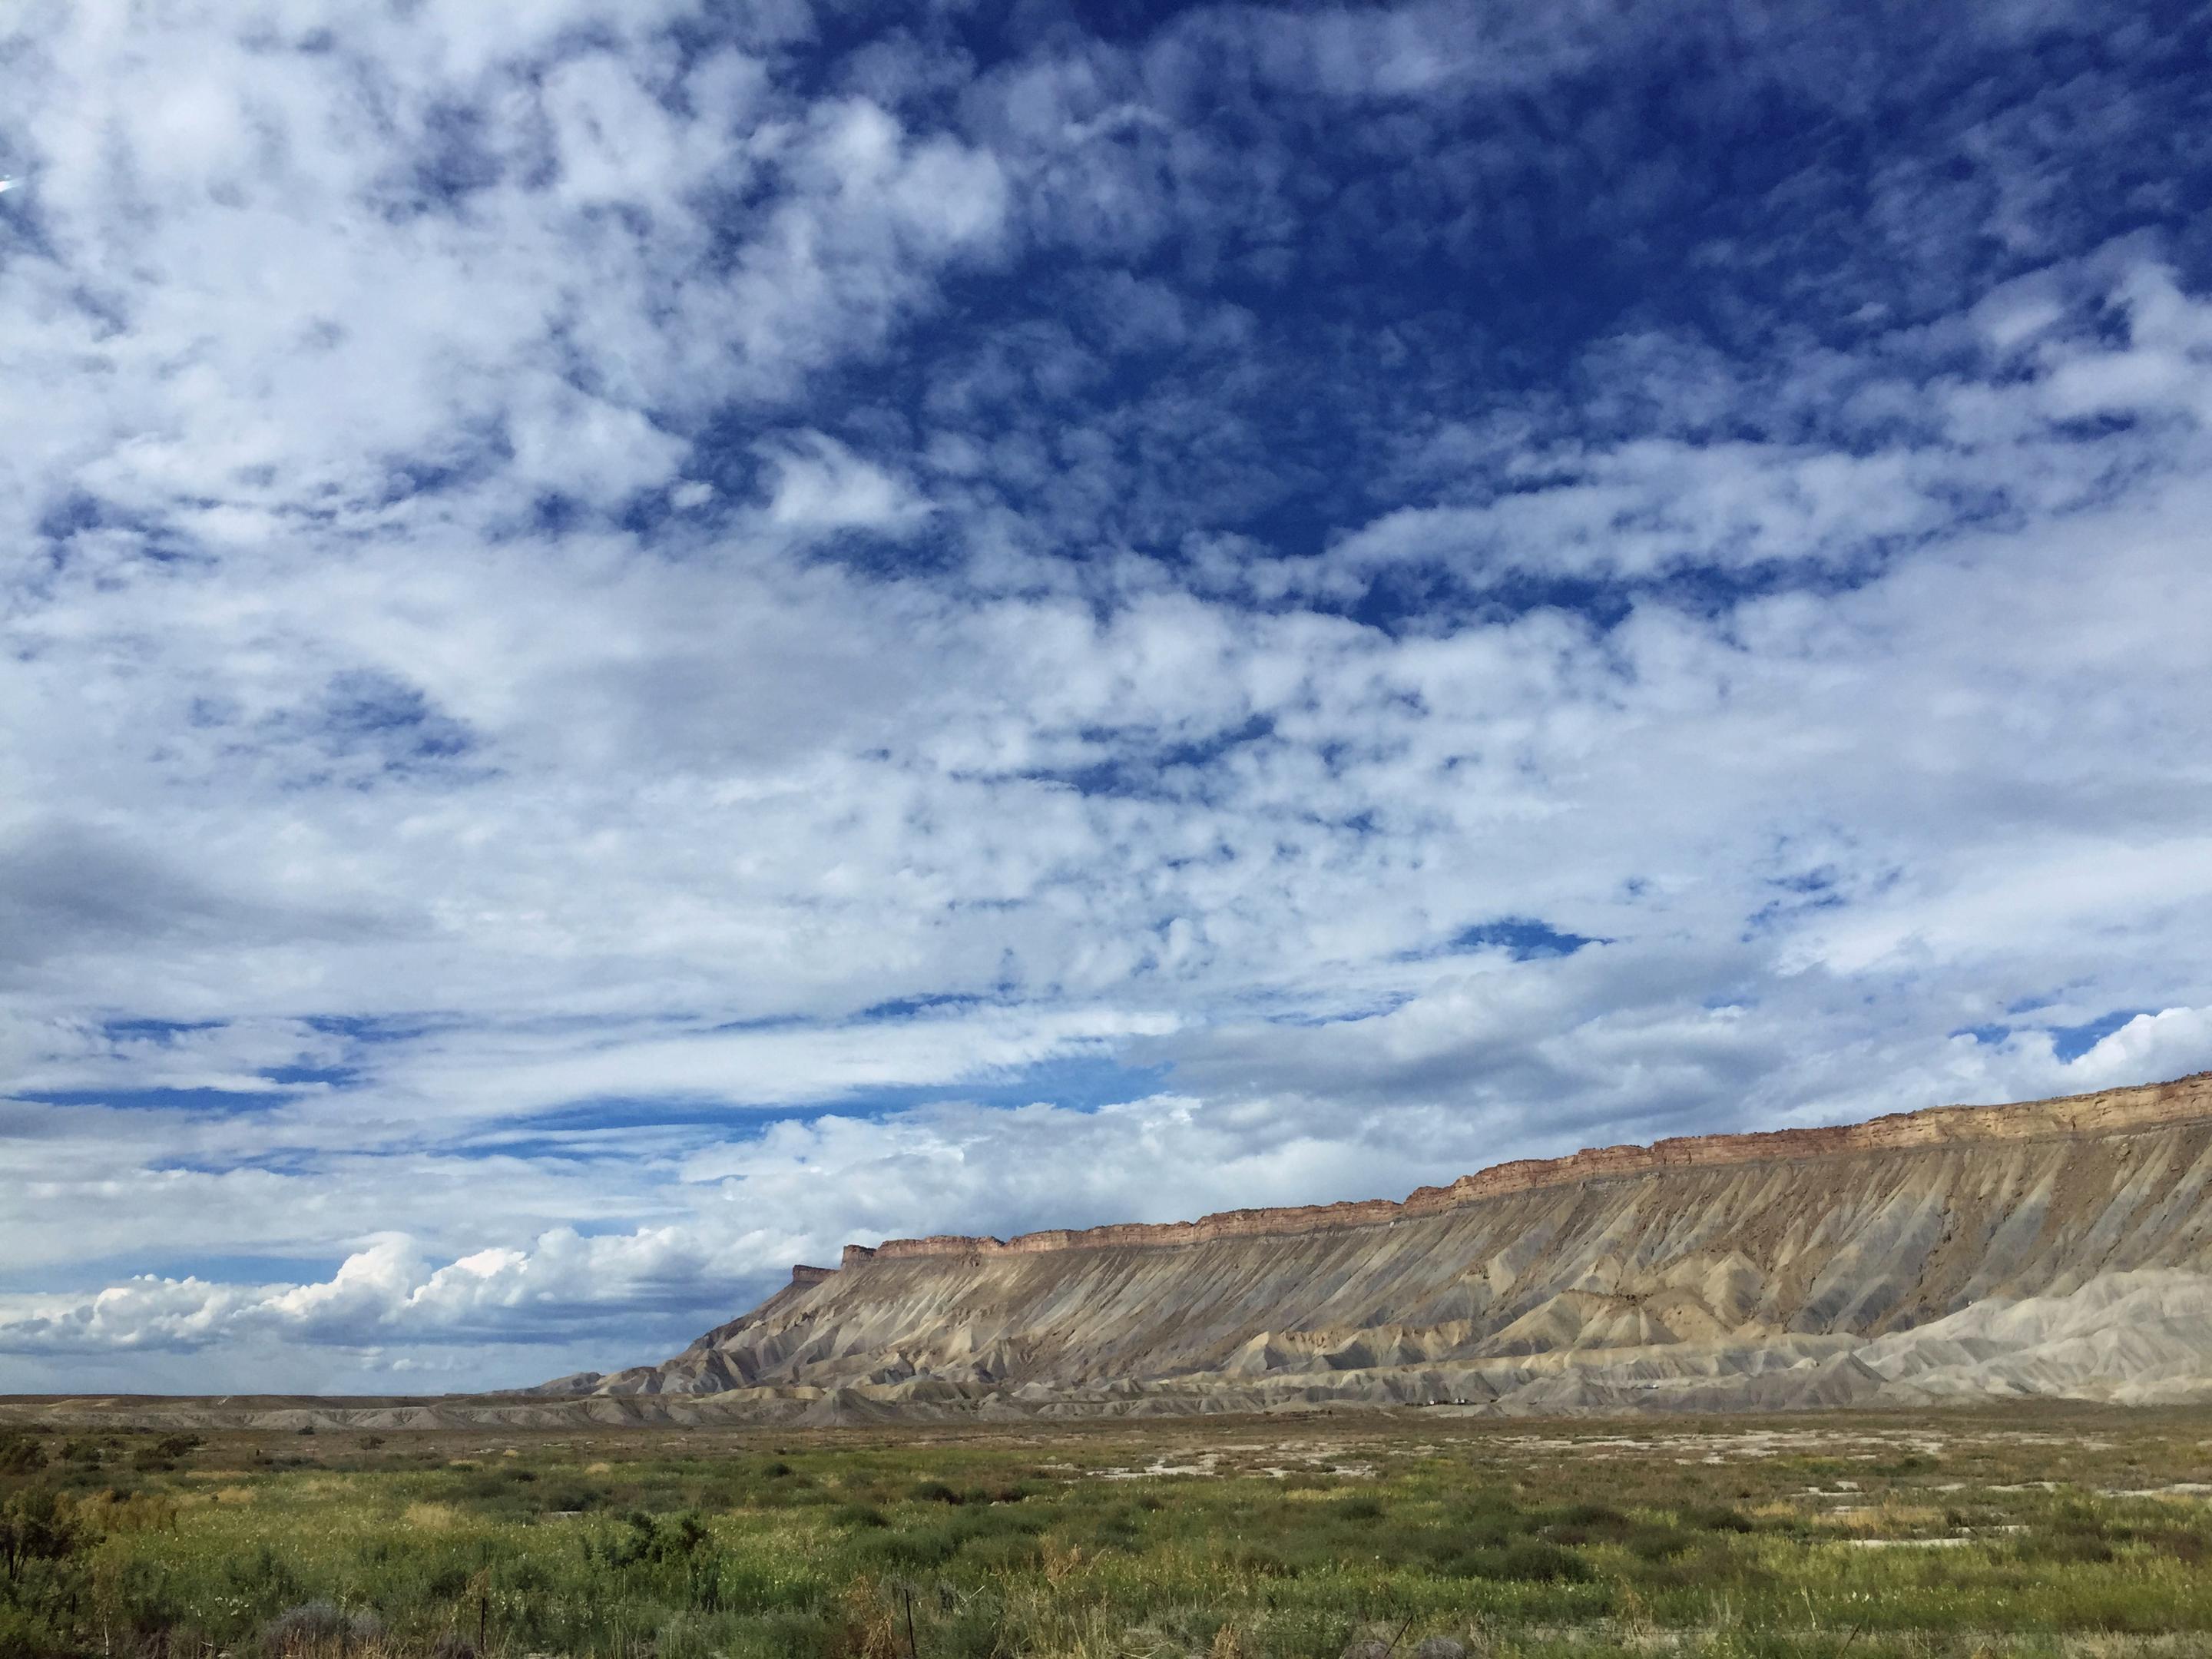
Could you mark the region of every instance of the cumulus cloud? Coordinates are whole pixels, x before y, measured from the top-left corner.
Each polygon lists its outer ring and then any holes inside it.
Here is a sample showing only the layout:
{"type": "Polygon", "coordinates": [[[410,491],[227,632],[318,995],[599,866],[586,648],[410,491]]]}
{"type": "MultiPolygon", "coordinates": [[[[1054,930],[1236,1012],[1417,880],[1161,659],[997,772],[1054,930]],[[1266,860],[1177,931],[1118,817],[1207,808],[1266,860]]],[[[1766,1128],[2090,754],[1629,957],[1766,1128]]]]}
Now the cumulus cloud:
{"type": "Polygon", "coordinates": [[[422,1388],[519,1382],[674,1345],[851,1238],[1171,1218],[1230,1206],[1395,1194],[1498,1159],[1610,1140],[2103,1087],[2212,1065],[2204,522],[2212,522],[2212,245],[2185,209],[2212,167],[2202,84],[2179,35],[2117,46],[2062,83],[2035,67],[2101,24],[2065,6],[1858,27],[1728,9],[1392,8],[1359,15],[1194,7],[1135,36],[815,27],[804,12],[544,0],[499,20],[447,3],[331,21],[289,9],[34,7],[8,23],[0,164],[38,181],[0,202],[0,354],[17,396],[0,413],[0,1387],[422,1388]]]}

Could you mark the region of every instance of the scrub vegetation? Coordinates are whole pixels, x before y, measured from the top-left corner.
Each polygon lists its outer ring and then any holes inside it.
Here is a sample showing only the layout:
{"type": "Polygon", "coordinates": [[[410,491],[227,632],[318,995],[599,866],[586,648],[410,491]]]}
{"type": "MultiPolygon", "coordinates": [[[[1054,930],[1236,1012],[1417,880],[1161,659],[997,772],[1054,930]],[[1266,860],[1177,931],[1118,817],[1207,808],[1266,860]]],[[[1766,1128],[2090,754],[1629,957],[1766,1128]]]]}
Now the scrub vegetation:
{"type": "Polygon", "coordinates": [[[2212,1415],[2043,1411],[2000,1414],[1528,1425],[1419,1414],[1048,1428],[499,1434],[0,1430],[0,1655],[441,1656],[1007,1659],[1018,1655],[1240,1659],[1595,1654],[1899,1656],[2212,1651],[2212,1415]]]}

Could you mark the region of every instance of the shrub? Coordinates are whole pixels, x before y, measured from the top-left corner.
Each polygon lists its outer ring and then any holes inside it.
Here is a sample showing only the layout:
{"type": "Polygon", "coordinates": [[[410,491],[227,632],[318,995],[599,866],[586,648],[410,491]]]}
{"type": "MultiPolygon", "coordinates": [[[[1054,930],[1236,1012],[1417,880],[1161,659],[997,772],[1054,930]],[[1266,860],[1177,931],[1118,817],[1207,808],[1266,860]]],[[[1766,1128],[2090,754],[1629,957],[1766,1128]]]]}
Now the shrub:
{"type": "Polygon", "coordinates": [[[617,1568],[641,1563],[664,1563],[688,1560],[710,1541],[711,1534],[703,1522],[695,1515],[686,1514],[659,1521],[641,1510],[625,1516],[626,1530],[595,1541],[587,1539],[584,1548],[588,1559],[594,1555],[606,1565],[617,1568]]]}
{"type": "Polygon", "coordinates": [[[147,1472],[166,1471],[175,1468],[178,1462],[205,1443],[201,1437],[186,1434],[171,1434],[162,1436],[138,1449],[131,1459],[134,1469],[147,1472]]]}
{"type": "Polygon", "coordinates": [[[2017,1558],[2025,1562],[2043,1565],[2069,1565],[2102,1563],[2112,1560],[2115,1553],[2107,1540],[2091,1533],[2064,1533],[2023,1539],[2016,1547],[2017,1558]]]}
{"type": "Polygon", "coordinates": [[[382,1638],[382,1626],[374,1614],[364,1611],[349,1613],[329,1601],[317,1601],[295,1607],[282,1613],[264,1629],[262,1650],[273,1659],[301,1653],[313,1653],[368,1645],[382,1638]]]}
{"type": "Polygon", "coordinates": [[[1297,1567],[1279,1552],[1262,1545],[1241,1544],[1231,1548],[1225,1556],[1228,1562],[1237,1571],[1262,1577],[1289,1577],[1297,1576],[1297,1567]]]}
{"type": "Polygon", "coordinates": [[[1513,1538],[1527,1534],[1534,1518],[1521,1512],[1508,1496],[1493,1491],[1486,1491],[1460,1498],[1449,1506],[1448,1518],[1462,1541],[1471,1546],[1502,1546],[1513,1538]]]}
{"type": "Polygon", "coordinates": [[[1733,1507],[1723,1505],[1693,1506],[1682,1511],[1682,1521],[1688,1526],[1709,1531],[1748,1534],[1756,1530],[1754,1522],[1733,1507]]]}
{"type": "Polygon", "coordinates": [[[230,1589],[240,1595],[264,1603],[283,1601],[297,1595],[301,1587],[296,1575],[265,1540],[249,1552],[225,1562],[222,1573],[230,1589]]]}
{"type": "Polygon", "coordinates": [[[15,1431],[0,1432],[0,1476],[21,1476],[34,1473],[45,1467],[47,1462],[46,1455],[40,1443],[31,1436],[15,1431]]]}
{"type": "Polygon", "coordinates": [[[1585,1502],[1571,1504],[1560,1510],[1544,1528],[1544,1537],[1559,1545],[1577,1545],[1597,1540],[1620,1539],[1632,1531],[1633,1524],[1625,1514],[1606,1504],[1585,1502]]]}
{"type": "Polygon", "coordinates": [[[1504,1581],[1539,1583],[1587,1581],[1592,1575],[1589,1565],[1576,1553],[1535,1538],[1522,1537],[1500,1547],[1464,1548],[1444,1554],[1437,1563],[1439,1571],[1454,1576],[1504,1581]]]}
{"type": "Polygon", "coordinates": [[[1478,1514],[1453,1523],[1451,1546],[1463,1550],[1499,1549],[1524,1534],[1511,1518],[1493,1514],[1478,1514]]]}
{"type": "Polygon", "coordinates": [[[1632,1529],[1633,1523],[1620,1511],[1602,1504],[1581,1503],[1570,1505],[1558,1512],[1542,1529],[1544,1538],[1559,1545],[1577,1545],[1621,1538],[1632,1529]]]}
{"type": "Polygon", "coordinates": [[[1940,1468],[1940,1461],[1935,1457],[1918,1453],[1909,1452],[1893,1461],[1874,1462],[1868,1466],[1868,1473],[1888,1476],[1908,1475],[1929,1472],[1940,1468]]]}
{"type": "Polygon", "coordinates": [[[2207,1555],[2206,1540],[2197,1533],[2184,1530],[2163,1530],[2145,1534],[2145,1541],[2172,1555],[2185,1564],[2194,1566],[2203,1563],[2207,1555]]]}
{"type": "Polygon", "coordinates": [[[64,1559],[89,1543],[87,1533],[77,1522],[67,1502],[47,1487],[30,1487],[12,1494],[0,1508],[0,1571],[11,1583],[28,1562],[64,1559]]]}
{"type": "Polygon", "coordinates": [[[1672,1526],[1650,1524],[1633,1528],[1625,1540],[1627,1548],[1640,1559],[1653,1562],[1662,1561],[1682,1554],[1690,1549],[1692,1540],[1689,1536],[1672,1526]]]}

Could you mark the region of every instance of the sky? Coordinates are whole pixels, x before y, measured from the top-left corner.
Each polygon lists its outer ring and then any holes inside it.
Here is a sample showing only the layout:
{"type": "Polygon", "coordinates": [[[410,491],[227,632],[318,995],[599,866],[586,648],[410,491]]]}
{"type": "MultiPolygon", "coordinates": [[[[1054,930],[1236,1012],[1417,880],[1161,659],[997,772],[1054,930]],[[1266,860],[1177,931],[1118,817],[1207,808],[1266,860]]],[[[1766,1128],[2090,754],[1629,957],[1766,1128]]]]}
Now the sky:
{"type": "Polygon", "coordinates": [[[2058,1],[1855,8],[1503,0],[1358,8],[687,0],[26,1],[1,20],[0,464],[0,1390],[418,1392],[506,1387],[660,1358],[851,1241],[1184,1218],[1224,1207],[1397,1195],[1514,1156],[2127,1085],[2212,1067],[2212,11],[2058,1]]]}

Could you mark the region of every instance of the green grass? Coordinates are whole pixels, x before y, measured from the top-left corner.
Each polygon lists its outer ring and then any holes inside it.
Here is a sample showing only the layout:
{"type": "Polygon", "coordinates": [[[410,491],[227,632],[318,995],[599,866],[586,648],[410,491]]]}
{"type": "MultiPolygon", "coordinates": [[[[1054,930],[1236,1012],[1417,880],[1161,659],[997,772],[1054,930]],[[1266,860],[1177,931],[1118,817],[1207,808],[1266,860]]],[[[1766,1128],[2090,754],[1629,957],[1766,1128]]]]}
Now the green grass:
{"type": "Polygon", "coordinates": [[[479,1637],[491,1654],[896,1659],[913,1644],[921,1659],[1011,1659],[1011,1656],[1334,1659],[1356,1638],[1449,1637],[1496,1656],[1639,1652],[1838,1656],[2212,1650],[2212,1510],[2186,1494],[2130,1498],[2114,1492],[2206,1478],[2212,1420],[2169,1413],[2046,1433],[1990,1419],[1791,1420],[1754,1449],[1745,1425],[1503,1427],[1405,1419],[886,1435],[604,1432],[594,1437],[292,1436],[0,1435],[1,1544],[19,1540],[0,1586],[0,1654],[268,1654],[290,1638],[301,1652],[424,1656],[479,1637]],[[1212,1475],[1108,1477],[1206,1455],[1212,1475]]]}

